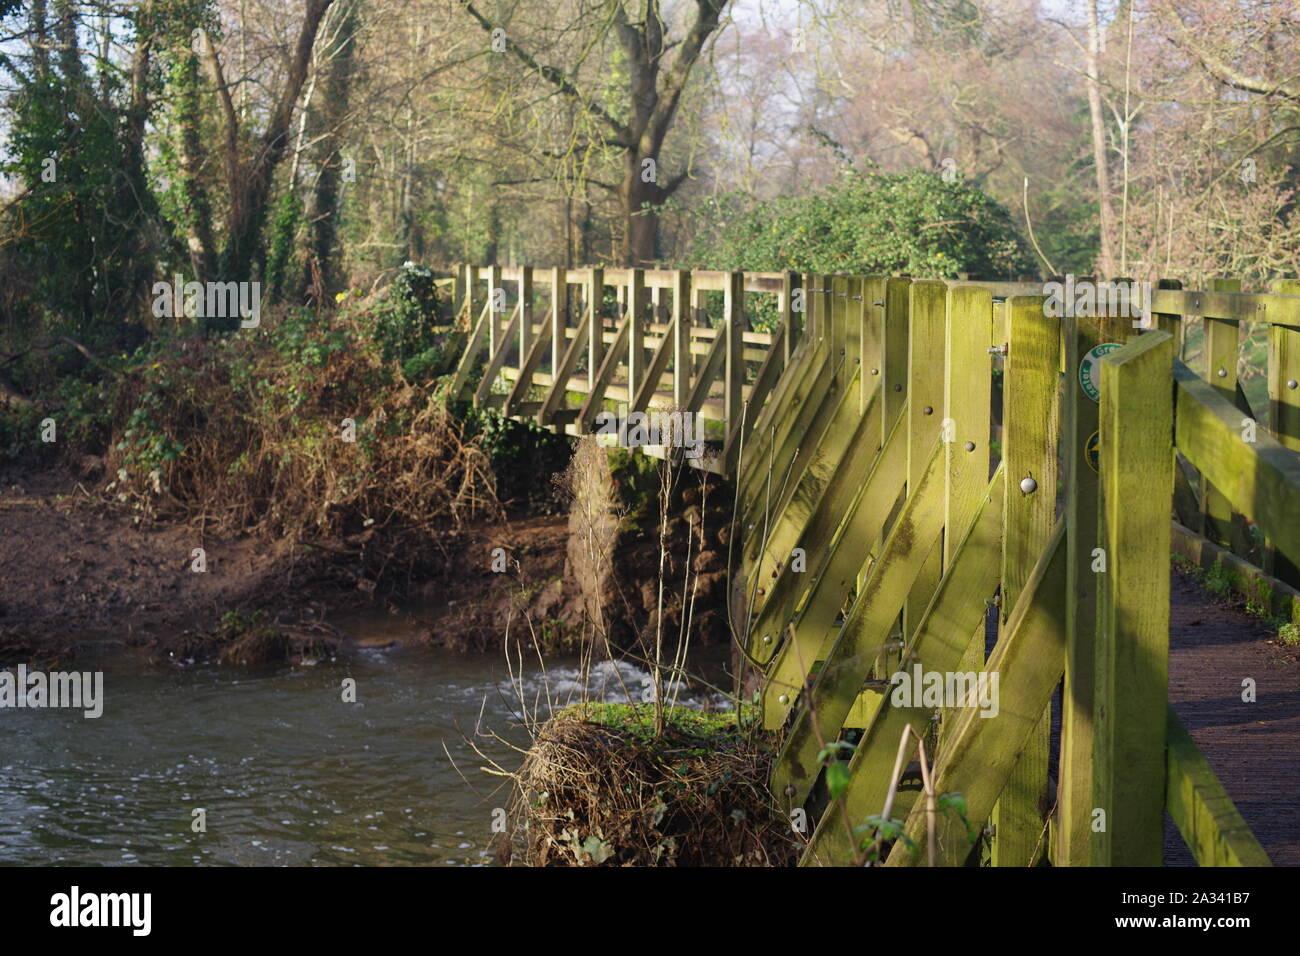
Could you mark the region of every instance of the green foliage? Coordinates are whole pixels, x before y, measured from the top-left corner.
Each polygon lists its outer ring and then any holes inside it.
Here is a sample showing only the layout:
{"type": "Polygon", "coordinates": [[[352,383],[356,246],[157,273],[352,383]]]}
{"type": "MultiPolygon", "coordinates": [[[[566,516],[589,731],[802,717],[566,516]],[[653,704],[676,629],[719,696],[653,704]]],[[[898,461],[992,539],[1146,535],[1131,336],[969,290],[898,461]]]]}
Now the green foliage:
{"type": "Polygon", "coordinates": [[[371,313],[371,333],[385,362],[417,360],[411,366],[411,372],[429,368],[435,357],[441,358],[440,337],[436,331],[442,307],[441,299],[430,268],[407,262],[402,266],[392,284],[382,305],[371,313]]]}
{"type": "Polygon", "coordinates": [[[266,268],[266,281],[271,301],[279,301],[286,291],[285,284],[290,267],[294,264],[294,252],[297,236],[303,221],[302,205],[293,189],[286,189],[276,206],[272,218],[266,268]]]}
{"type": "Polygon", "coordinates": [[[467,404],[456,403],[452,411],[461,421],[465,440],[477,438],[479,446],[487,455],[497,482],[498,497],[504,502],[508,501],[543,510],[554,503],[557,490],[547,477],[562,471],[568,464],[573,447],[567,437],[557,435],[531,422],[522,422],[507,418],[492,409],[477,408],[467,404]]]}
{"type": "Polygon", "coordinates": [[[690,264],[698,268],[768,271],[792,270],[825,273],[908,273],[919,277],[952,278],[965,271],[976,278],[1007,279],[1034,270],[1034,263],[1007,210],[974,186],[963,182],[946,183],[938,176],[918,170],[895,174],[861,173],[846,169],[834,184],[807,195],[754,203],[734,193],[713,201],[714,234],[699,241],[690,256],[690,264]]]}

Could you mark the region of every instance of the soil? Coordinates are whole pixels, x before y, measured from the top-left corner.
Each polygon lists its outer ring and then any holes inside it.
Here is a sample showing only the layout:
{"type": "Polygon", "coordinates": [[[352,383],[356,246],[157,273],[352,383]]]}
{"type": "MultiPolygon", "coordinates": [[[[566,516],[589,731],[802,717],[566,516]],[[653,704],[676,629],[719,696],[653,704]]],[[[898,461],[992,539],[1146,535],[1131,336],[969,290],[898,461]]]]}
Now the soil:
{"type": "MultiPolygon", "coordinates": [[[[78,651],[92,646],[134,648],[155,663],[177,667],[205,659],[244,665],[299,659],[360,641],[329,623],[338,613],[376,607],[411,618],[407,641],[468,652],[496,650],[505,639],[537,640],[543,652],[573,649],[596,633],[588,621],[591,602],[599,606],[613,647],[645,655],[658,626],[659,537],[657,528],[616,534],[611,574],[594,584],[584,572],[569,515],[543,514],[467,525],[433,542],[399,541],[404,552],[420,551],[420,570],[407,574],[377,573],[394,541],[363,533],[338,540],[304,541],[215,532],[195,522],[143,520],[98,491],[96,484],[64,469],[35,470],[0,468],[0,668],[21,662],[50,668],[74,659],[78,651]],[[204,571],[195,571],[195,548],[203,548],[204,571]],[[232,611],[245,622],[233,627],[221,622],[232,611]]],[[[726,641],[723,495],[703,514],[705,548],[687,543],[701,518],[694,491],[687,490],[676,503],[668,534],[667,582],[681,581],[686,568],[670,556],[690,553],[694,600],[683,607],[679,587],[665,587],[663,629],[671,646],[686,614],[695,643],[726,641]]]]}
{"type": "Polygon", "coordinates": [[[445,609],[412,639],[462,649],[486,649],[498,645],[507,620],[525,610],[536,620],[552,616],[568,627],[575,604],[561,592],[568,529],[564,516],[549,516],[502,524],[468,526],[429,548],[440,568],[410,588],[377,588],[356,557],[365,546],[364,535],[339,541],[297,542],[247,535],[215,534],[196,525],[139,521],[63,470],[9,470],[0,471],[0,667],[21,661],[48,666],[73,659],[78,649],[94,644],[147,648],[163,659],[188,659],[207,642],[214,655],[220,649],[212,638],[226,612],[252,615],[291,633],[315,632],[337,643],[351,638],[323,623],[332,612],[385,605],[408,596],[446,598],[445,609]],[[493,572],[493,548],[502,547],[507,571],[493,572]],[[194,548],[203,548],[205,571],[194,571],[194,548]]]}

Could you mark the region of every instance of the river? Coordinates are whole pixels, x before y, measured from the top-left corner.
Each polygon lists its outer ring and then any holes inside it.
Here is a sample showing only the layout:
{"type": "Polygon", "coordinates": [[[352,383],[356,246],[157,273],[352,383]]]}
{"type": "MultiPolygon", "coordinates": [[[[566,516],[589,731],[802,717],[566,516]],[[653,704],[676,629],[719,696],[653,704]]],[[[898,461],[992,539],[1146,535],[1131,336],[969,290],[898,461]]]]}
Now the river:
{"type": "MultiPolygon", "coordinates": [[[[491,865],[492,809],[506,805],[509,791],[479,769],[487,763],[466,740],[480,724],[505,739],[476,738],[483,754],[514,770],[520,757],[509,745],[527,745],[528,733],[518,720],[519,698],[545,711],[547,692],[559,703],[582,691],[575,659],[548,659],[544,678],[536,660],[512,683],[502,654],[469,656],[400,646],[360,648],[344,658],[303,666],[249,670],[211,667],[161,674],[120,653],[84,654],[68,669],[104,671],[103,716],[86,720],[79,711],[0,709],[0,864],[167,865],[491,865]],[[344,703],[341,685],[348,676],[356,680],[356,703],[344,703]],[[195,809],[205,811],[206,832],[194,832],[195,809]]],[[[586,684],[591,698],[641,698],[647,675],[628,664],[595,667],[586,684]]]]}

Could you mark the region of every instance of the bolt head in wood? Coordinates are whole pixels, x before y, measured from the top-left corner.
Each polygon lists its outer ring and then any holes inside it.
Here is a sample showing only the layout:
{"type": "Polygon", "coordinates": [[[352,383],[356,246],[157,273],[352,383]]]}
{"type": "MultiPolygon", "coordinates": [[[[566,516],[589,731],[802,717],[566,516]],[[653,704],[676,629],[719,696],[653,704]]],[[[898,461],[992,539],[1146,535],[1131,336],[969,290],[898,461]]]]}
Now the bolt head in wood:
{"type": "Polygon", "coordinates": [[[901,384],[895,384],[893,387],[893,391],[897,392],[901,392],[902,388],[901,384]]]}
{"type": "Polygon", "coordinates": [[[781,694],[778,699],[781,704],[785,705],[789,703],[789,699],[788,695],[781,694]]]}
{"type": "Polygon", "coordinates": [[[1035,479],[1031,477],[1025,477],[1020,483],[1020,488],[1024,494],[1031,494],[1037,490],[1038,485],[1035,479]]]}
{"type": "Polygon", "coordinates": [[[875,375],[879,375],[879,369],[877,368],[873,368],[869,371],[873,376],[875,375]]]}
{"type": "Polygon", "coordinates": [[[1300,386],[1300,382],[1294,379],[1292,379],[1287,381],[1287,387],[1293,390],[1300,386]]]}
{"type": "Polygon", "coordinates": [[[933,408],[930,406],[925,406],[923,409],[923,413],[926,415],[933,415],[933,408]]]}
{"type": "Polygon", "coordinates": [[[1227,373],[1225,369],[1220,368],[1217,372],[1218,377],[1226,377],[1227,373]]]}
{"type": "Polygon", "coordinates": [[[765,644],[771,644],[772,640],[772,636],[769,634],[767,634],[762,637],[762,642],[765,644]]]}
{"type": "Polygon", "coordinates": [[[976,446],[973,441],[967,441],[964,446],[968,452],[974,451],[976,446]]]}

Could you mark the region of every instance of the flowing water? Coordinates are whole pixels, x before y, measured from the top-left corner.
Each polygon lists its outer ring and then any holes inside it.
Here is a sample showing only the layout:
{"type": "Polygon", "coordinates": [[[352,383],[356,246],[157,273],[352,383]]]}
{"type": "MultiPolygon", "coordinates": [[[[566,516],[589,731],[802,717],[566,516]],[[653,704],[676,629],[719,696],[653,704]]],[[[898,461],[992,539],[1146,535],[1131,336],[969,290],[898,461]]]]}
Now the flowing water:
{"type": "MultiPolygon", "coordinates": [[[[527,735],[517,718],[522,697],[531,713],[582,691],[575,660],[548,660],[544,678],[536,661],[512,682],[501,654],[471,656],[393,646],[363,648],[333,662],[255,671],[211,667],[163,675],[115,655],[84,655],[68,670],[104,670],[104,711],[97,720],[71,710],[0,709],[0,864],[341,865],[489,865],[494,809],[507,805],[508,791],[479,769],[488,763],[465,738],[472,738],[484,755],[514,770],[527,735]],[[348,676],[356,680],[356,703],[344,703],[341,685],[348,676]],[[194,832],[197,808],[206,812],[206,832],[194,832]],[[475,737],[476,725],[504,738],[475,737]]],[[[586,685],[592,697],[646,699],[648,676],[629,664],[601,664],[591,672],[586,685]]]]}

